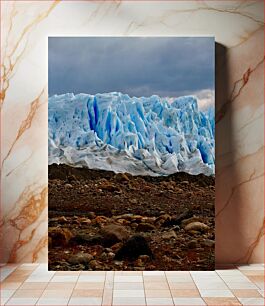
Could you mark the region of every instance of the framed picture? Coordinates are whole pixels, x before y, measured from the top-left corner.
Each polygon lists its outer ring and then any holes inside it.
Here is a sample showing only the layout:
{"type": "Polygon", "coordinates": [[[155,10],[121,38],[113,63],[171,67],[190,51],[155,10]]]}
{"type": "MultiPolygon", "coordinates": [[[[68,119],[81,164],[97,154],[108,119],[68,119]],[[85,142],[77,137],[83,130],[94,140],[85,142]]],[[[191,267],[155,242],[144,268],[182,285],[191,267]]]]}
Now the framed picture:
{"type": "Polygon", "coordinates": [[[215,112],[214,64],[215,42],[213,37],[48,37],[48,79],[49,83],[48,122],[48,170],[49,180],[48,199],[49,221],[49,270],[130,270],[134,271],[153,270],[214,270],[215,220],[215,112]]]}

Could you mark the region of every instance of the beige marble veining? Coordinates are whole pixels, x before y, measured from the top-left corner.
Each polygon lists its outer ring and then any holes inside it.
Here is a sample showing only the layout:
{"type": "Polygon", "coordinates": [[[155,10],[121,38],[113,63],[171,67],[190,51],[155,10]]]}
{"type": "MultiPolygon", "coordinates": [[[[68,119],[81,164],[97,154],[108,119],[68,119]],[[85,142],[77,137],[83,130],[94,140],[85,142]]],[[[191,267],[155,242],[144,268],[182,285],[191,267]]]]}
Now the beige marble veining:
{"type": "Polygon", "coordinates": [[[48,82],[47,65],[47,48],[48,36],[192,36],[216,36],[218,60],[216,71],[216,139],[217,143],[216,204],[216,262],[263,262],[264,258],[264,200],[264,136],[263,132],[264,118],[264,36],[264,16],[263,1],[242,1],[63,1],[1,1],[1,8],[1,192],[1,262],[47,262],[47,86],[48,82]]]}
{"type": "Polygon", "coordinates": [[[216,256],[217,262],[252,262],[264,260],[264,160],[264,91],[263,87],[264,73],[264,60],[263,29],[259,29],[242,44],[226,50],[225,60],[217,67],[217,80],[221,80],[217,88],[216,110],[216,139],[217,143],[216,156],[217,163],[216,186],[216,256]]]}

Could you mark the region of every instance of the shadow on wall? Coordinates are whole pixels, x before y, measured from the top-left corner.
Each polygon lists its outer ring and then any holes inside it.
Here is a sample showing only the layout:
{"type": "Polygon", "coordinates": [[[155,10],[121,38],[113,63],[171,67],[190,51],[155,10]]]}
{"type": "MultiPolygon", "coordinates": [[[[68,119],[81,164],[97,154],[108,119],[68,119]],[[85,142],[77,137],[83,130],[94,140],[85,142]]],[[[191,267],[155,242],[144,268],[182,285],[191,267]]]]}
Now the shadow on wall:
{"type": "Polygon", "coordinates": [[[223,211],[230,200],[228,197],[227,203],[223,200],[227,197],[222,193],[227,192],[227,194],[231,192],[231,186],[229,186],[229,182],[233,182],[235,186],[240,179],[238,175],[236,167],[231,166],[236,162],[233,152],[236,152],[235,131],[233,131],[231,104],[231,96],[229,85],[229,66],[227,54],[227,48],[218,43],[215,43],[215,68],[215,103],[216,139],[216,197],[215,206],[216,218],[215,222],[216,230],[216,246],[215,251],[216,259],[216,263],[226,263],[226,254],[224,247],[232,245],[239,249],[244,249],[245,245],[241,230],[242,222],[240,218],[240,201],[231,204],[237,207],[233,207],[236,218],[233,218],[233,226],[231,226],[231,220],[226,219],[223,211]],[[229,169],[229,175],[231,180],[228,182],[223,180],[222,172],[226,171],[227,166],[229,169]],[[227,236],[227,232],[228,226],[233,231],[233,235],[227,236]],[[238,237],[236,241],[233,241],[234,237],[238,237]]]}

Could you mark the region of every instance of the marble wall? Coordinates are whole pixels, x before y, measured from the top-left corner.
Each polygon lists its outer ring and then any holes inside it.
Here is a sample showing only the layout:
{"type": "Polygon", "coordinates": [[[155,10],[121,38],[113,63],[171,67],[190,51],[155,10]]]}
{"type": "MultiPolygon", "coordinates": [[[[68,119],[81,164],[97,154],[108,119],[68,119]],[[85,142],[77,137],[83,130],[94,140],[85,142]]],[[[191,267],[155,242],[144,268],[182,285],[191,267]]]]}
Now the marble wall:
{"type": "Polygon", "coordinates": [[[216,71],[216,100],[217,110],[216,119],[217,163],[216,186],[216,261],[229,263],[250,262],[263,262],[264,256],[263,236],[264,208],[263,204],[264,194],[264,136],[263,132],[264,116],[263,102],[264,94],[264,16],[263,1],[240,1],[38,1],[1,1],[1,171],[1,262],[47,262],[47,90],[47,36],[187,36],[211,35],[216,37],[217,66],[216,71]]]}

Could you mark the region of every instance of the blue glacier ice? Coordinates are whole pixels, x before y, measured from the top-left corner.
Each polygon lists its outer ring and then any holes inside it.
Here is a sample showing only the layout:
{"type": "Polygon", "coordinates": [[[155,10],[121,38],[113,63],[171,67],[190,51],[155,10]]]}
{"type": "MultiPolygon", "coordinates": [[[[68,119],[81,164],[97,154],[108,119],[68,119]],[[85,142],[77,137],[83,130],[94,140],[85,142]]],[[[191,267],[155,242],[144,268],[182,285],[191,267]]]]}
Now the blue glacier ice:
{"type": "Polygon", "coordinates": [[[214,174],[215,168],[215,142],[214,111],[213,107],[203,112],[198,109],[197,97],[191,96],[178,97],[174,101],[154,95],[150,97],[133,97],[117,92],[108,93],[92,95],[88,94],[79,94],[75,95],[71,93],[56,95],[49,97],[48,107],[49,111],[48,119],[49,131],[49,164],[56,163],[63,163],[79,167],[88,167],[94,169],[103,169],[118,172],[128,172],[135,175],[166,175],[181,171],[196,174],[202,173],[208,175],[214,174]]]}

